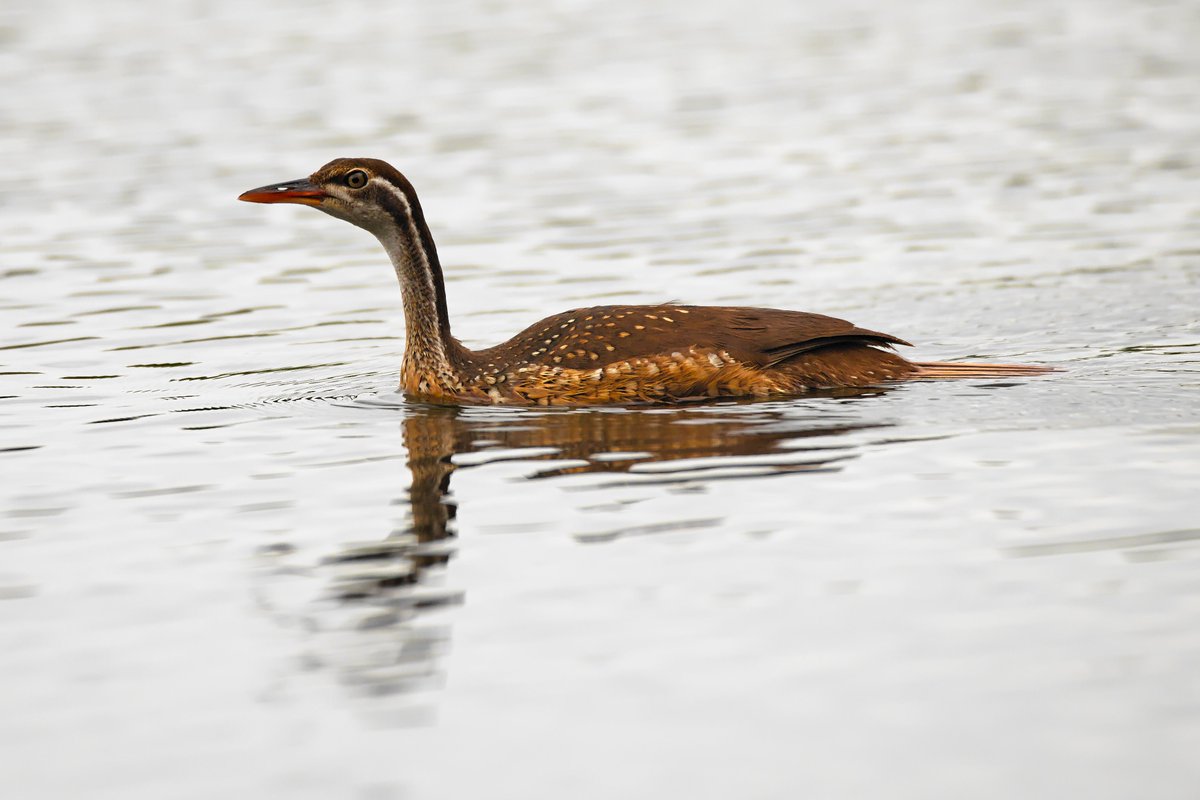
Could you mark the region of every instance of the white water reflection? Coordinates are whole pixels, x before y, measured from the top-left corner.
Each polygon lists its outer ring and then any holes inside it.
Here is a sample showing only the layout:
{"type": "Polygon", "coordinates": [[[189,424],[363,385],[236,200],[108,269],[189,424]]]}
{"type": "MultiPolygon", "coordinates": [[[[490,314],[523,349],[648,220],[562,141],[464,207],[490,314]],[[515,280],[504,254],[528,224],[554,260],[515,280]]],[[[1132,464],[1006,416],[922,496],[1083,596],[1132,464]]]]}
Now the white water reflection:
{"type": "Polygon", "coordinates": [[[1197,20],[1188,2],[812,4],[426,3],[95,5],[63,1],[0,8],[0,76],[11,91],[0,122],[0,325],[0,773],[20,797],[794,797],[1190,797],[1196,784],[1196,504],[1200,191],[1197,20]],[[301,208],[251,208],[233,200],[246,187],[294,177],[345,154],[386,157],[414,179],[442,252],[456,332],[470,346],[490,345],[551,311],[602,302],[750,303],[828,312],[918,342],[920,358],[1050,362],[1065,371],[1033,381],[909,385],[878,393],[667,409],[453,411],[406,404],[394,395],[403,331],[392,272],[370,236],[301,208]]]}

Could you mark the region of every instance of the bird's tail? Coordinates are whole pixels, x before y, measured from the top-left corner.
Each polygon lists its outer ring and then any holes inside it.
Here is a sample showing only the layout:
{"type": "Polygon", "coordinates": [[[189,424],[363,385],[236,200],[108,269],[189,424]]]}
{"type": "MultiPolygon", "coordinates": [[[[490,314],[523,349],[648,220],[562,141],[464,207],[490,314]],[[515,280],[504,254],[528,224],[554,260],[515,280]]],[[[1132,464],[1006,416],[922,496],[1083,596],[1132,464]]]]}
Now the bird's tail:
{"type": "Polygon", "coordinates": [[[963,379],[980,378],[985,379],[1034,376],[1059,371],[1052,367],[1037,365],[978,363],[944,362],[913,362],[917,369],[909,378],[914,379],[963,379]]]}

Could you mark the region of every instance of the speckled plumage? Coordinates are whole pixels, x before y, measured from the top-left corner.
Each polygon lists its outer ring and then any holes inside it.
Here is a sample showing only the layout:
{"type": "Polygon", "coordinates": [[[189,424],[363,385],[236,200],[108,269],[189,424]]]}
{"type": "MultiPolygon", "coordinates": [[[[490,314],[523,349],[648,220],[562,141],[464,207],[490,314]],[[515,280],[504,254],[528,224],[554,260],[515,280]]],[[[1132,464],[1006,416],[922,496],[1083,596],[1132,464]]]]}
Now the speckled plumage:
{"type": "Polygon", "coordinates": [[[572,310],[543,319],[502,344],[475,352],[464,347],[451,335],[440,261],[415,191],[404,176],[384,162],[373,159],[336,159],[306,179],[264,187],[243,194],[241,199],[257,202],[296,202],[311,205],[374,233],[387,250],[401,285],[406,323],[406,348],[401,367],[401,389],[411,397],[434,402],[549,405],[660,403],[707,397],[764,397],[797,395],[813,389],[872,386],[905,379],[1019,376],[1048,371],[1034,366],[910,362],[889,349],[909,343],[891,335],[859,328],[846,321],[818,314],[764,308],[678,305],[602,306],[572,310]]]}
{"type": "MultiPolygon", "coordinates": [[[[860,329],[844,321],[816,314],[755,308],[671,305],[651,306],[602,306],[572,310],[544,319],[504,343],[485,350],[460,352],[459,369],[463,375],[461,393],[483,402],[558,405],[605,403],[669,402],[698,397],[760,397],[797,394],[813,388],[873,385],[907,376],[915,367],[895,354],[878,348],[904,342],[886,334],[860,329]],[[829,356],[842,353],[842,365],[829,356]]],[[[416,376],[403,388],[418,398],[436,399],[428,377],[416,376]]]]}

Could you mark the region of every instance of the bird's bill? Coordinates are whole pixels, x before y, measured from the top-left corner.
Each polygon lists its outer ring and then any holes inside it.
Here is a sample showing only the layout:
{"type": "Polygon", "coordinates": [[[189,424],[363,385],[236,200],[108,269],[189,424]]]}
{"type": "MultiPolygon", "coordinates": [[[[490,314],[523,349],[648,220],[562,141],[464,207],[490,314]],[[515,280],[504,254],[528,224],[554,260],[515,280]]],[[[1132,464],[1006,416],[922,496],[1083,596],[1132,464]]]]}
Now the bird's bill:
{"type": "Polygon", "coordinates": [[[260,203],[296,203],[317,206],[326,195],[321,189],[305,178],[266,186],[246,191],[237,198],[242,201],[260,203]]]}

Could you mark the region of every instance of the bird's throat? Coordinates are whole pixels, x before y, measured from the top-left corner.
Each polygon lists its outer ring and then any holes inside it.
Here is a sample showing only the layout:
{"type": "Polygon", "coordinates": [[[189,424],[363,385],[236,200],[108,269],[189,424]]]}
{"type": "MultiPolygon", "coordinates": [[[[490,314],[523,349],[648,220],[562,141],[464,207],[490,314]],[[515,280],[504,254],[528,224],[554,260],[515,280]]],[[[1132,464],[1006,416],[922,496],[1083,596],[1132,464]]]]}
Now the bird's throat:
{"type": "Polygon", "coordinates": [[[406,331],[405,349],[401,371],[403,388],[412,394],[425,395],[461,389],[462,380],[456,365],[456,356],[461,347],[451,336],[444,295],[444,285],[436,253],[428,236],[422,237],[414,221],[407,231],[404,224],[383,232],[378,237],[388,254],[400,283],[406,331]]]}

